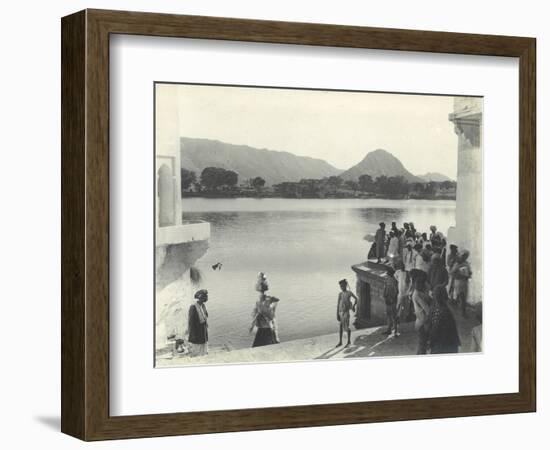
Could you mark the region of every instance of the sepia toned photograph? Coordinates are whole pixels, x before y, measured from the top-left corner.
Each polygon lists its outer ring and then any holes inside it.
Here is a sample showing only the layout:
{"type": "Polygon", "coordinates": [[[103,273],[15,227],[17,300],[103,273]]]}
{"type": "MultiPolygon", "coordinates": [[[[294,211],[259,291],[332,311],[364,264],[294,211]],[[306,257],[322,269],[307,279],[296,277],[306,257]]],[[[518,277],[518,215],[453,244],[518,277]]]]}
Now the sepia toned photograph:
{"type": "Polygon", "coordinates": [[[155,105],[154,130],[155,210],[154,225],[155,284],[154,309],[155,368],[381,357],[420,357],[482,352],[483,225],[482,221],[483,97],[466,96],[156,82],[154,86],[155,105]]]}

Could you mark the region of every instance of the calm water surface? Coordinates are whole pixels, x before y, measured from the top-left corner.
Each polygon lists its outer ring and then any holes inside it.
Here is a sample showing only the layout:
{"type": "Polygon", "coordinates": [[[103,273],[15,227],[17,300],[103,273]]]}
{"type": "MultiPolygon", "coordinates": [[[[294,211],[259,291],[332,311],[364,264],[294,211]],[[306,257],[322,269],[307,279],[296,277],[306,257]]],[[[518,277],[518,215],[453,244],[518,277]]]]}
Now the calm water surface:
{"type": "Polygon", "coordinates": [[[252,310],[258,296],[254,286],[258,272],[264,271],[268,278],[271,294],[281,299],[277,312],[280,338],[284,341],[336,332],[339,328],[336,319],[336,301],[339,290],[337,281],[346,277],[354,290],[356,277],[350,266],[365,260],[370,244],[363,240],[365,234],[374,233],[380,221],[386,222],[388,229],[393,220],[401,227],[403,222],[413,222],[419,231],[429,231],[429,226],[434,223],[444,234],[455,221],[455,201],[355,199],[219,199],[186,198],[182,200],[185,220],[200,219],[211,222],[211,235],[209,251],[196,263],[203,276],[203,286],[209,290],[210,340],[213,345],[228,344],[235,348],[249,347],[254,337],[248,334],[252,310]],[[213,271],[211,266],[219,261],[223,264],[222,270],[213,271]]]}

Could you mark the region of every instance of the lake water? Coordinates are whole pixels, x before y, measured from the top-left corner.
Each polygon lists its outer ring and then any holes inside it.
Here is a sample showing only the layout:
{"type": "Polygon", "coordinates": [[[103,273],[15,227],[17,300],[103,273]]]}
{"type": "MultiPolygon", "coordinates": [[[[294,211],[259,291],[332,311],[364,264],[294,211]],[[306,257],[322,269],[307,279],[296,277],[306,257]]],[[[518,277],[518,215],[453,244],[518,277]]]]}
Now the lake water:
{"type": "Polygon", "coordinates": [[[277,314],[281,341],[310,337],[337,332],[336,303],[339,290],[338,280],[346,277],[355,290],[355,275],[350,266],[365,261],[370,244],[362,239],[366,234],[374,233],[380,222],[386,222],[388,230],[394,220],[400,228],[403,222],[414,222],[417,230],[429,232],[429,226],[433,224],[446,234],[449,227],[455,223],[455,201],[436,200],[325,199],[219,199],[183,198],[184,220],[202,219],[211,223],[211,236],[209,250],[196,264],[203,274],[203,286],[209,290],[209,330],[211,345],[228,344],[235,348],[250,347],[254,336],[248,334],[252,310],[258,297],[254,287],[258,272],[266,273],[270,287],[270,294],[280,298],[277,314]],[[219,262],[223,264],[222,269],[214,271],[211,266],[219,262]]]}

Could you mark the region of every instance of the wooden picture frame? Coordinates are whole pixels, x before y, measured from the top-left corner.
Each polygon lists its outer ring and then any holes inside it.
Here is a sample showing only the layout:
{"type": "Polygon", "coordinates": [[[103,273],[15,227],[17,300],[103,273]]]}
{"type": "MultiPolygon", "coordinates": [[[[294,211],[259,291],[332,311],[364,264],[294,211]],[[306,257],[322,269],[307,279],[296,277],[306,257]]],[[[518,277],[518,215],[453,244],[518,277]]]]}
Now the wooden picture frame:
{"type": "Polygon", "coordinates": [[[282,22],[99,10],[86,10],[62,18],[62,356],[62,409],[61,428],[64,433],[86,440],[129,438],[329,425],[526,412],[536,411],[536,140],[535,109],[536,42],[533,38],[282,22]],[[520,194],[519,209],[521,242],[519,264],[519,391],[515,393],[282,407],[271,408],[129,416],[109,416],[109,38],[110,34],[121,34],[358,48],[513,57],[519,58],[519,136],[520,194]]]}

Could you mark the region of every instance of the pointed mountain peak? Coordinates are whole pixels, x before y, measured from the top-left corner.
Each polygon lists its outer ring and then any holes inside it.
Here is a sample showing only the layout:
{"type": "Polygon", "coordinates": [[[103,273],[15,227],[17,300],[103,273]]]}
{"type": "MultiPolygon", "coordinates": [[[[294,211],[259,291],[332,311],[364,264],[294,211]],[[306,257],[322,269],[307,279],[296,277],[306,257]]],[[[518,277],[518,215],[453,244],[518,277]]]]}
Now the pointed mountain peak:
{"type": "Polygon", "coordinates": [[[367,174],[374,178],[381,176],[401,176],[410,182],[418,182],[422,180],[415,176],[406,169],[398,158],[388,151],[384,149],[379,148],[372,151],[368,152],[361,162],[344,172],[341,177],[348,180],[357,180],[362,174],[367,174]]]}
{"type": "Polygon", "coordinates": [[[372,154],[383,154],[381,155],[387,154],[392,156],[394,155],[390,152],[384,149],[380,148],[373,150],[367,153],[367,155],[372,154]]]}
{"type": "Polygon", "coordinates": [[[385,158],[394,160],[399,161],[400,165],[401,163],[397,157],[396,157],[390,152],[384,149],[379,148],[371,151],[366,154],[364,160],[367,159],[383,159],[385,158]]]}

